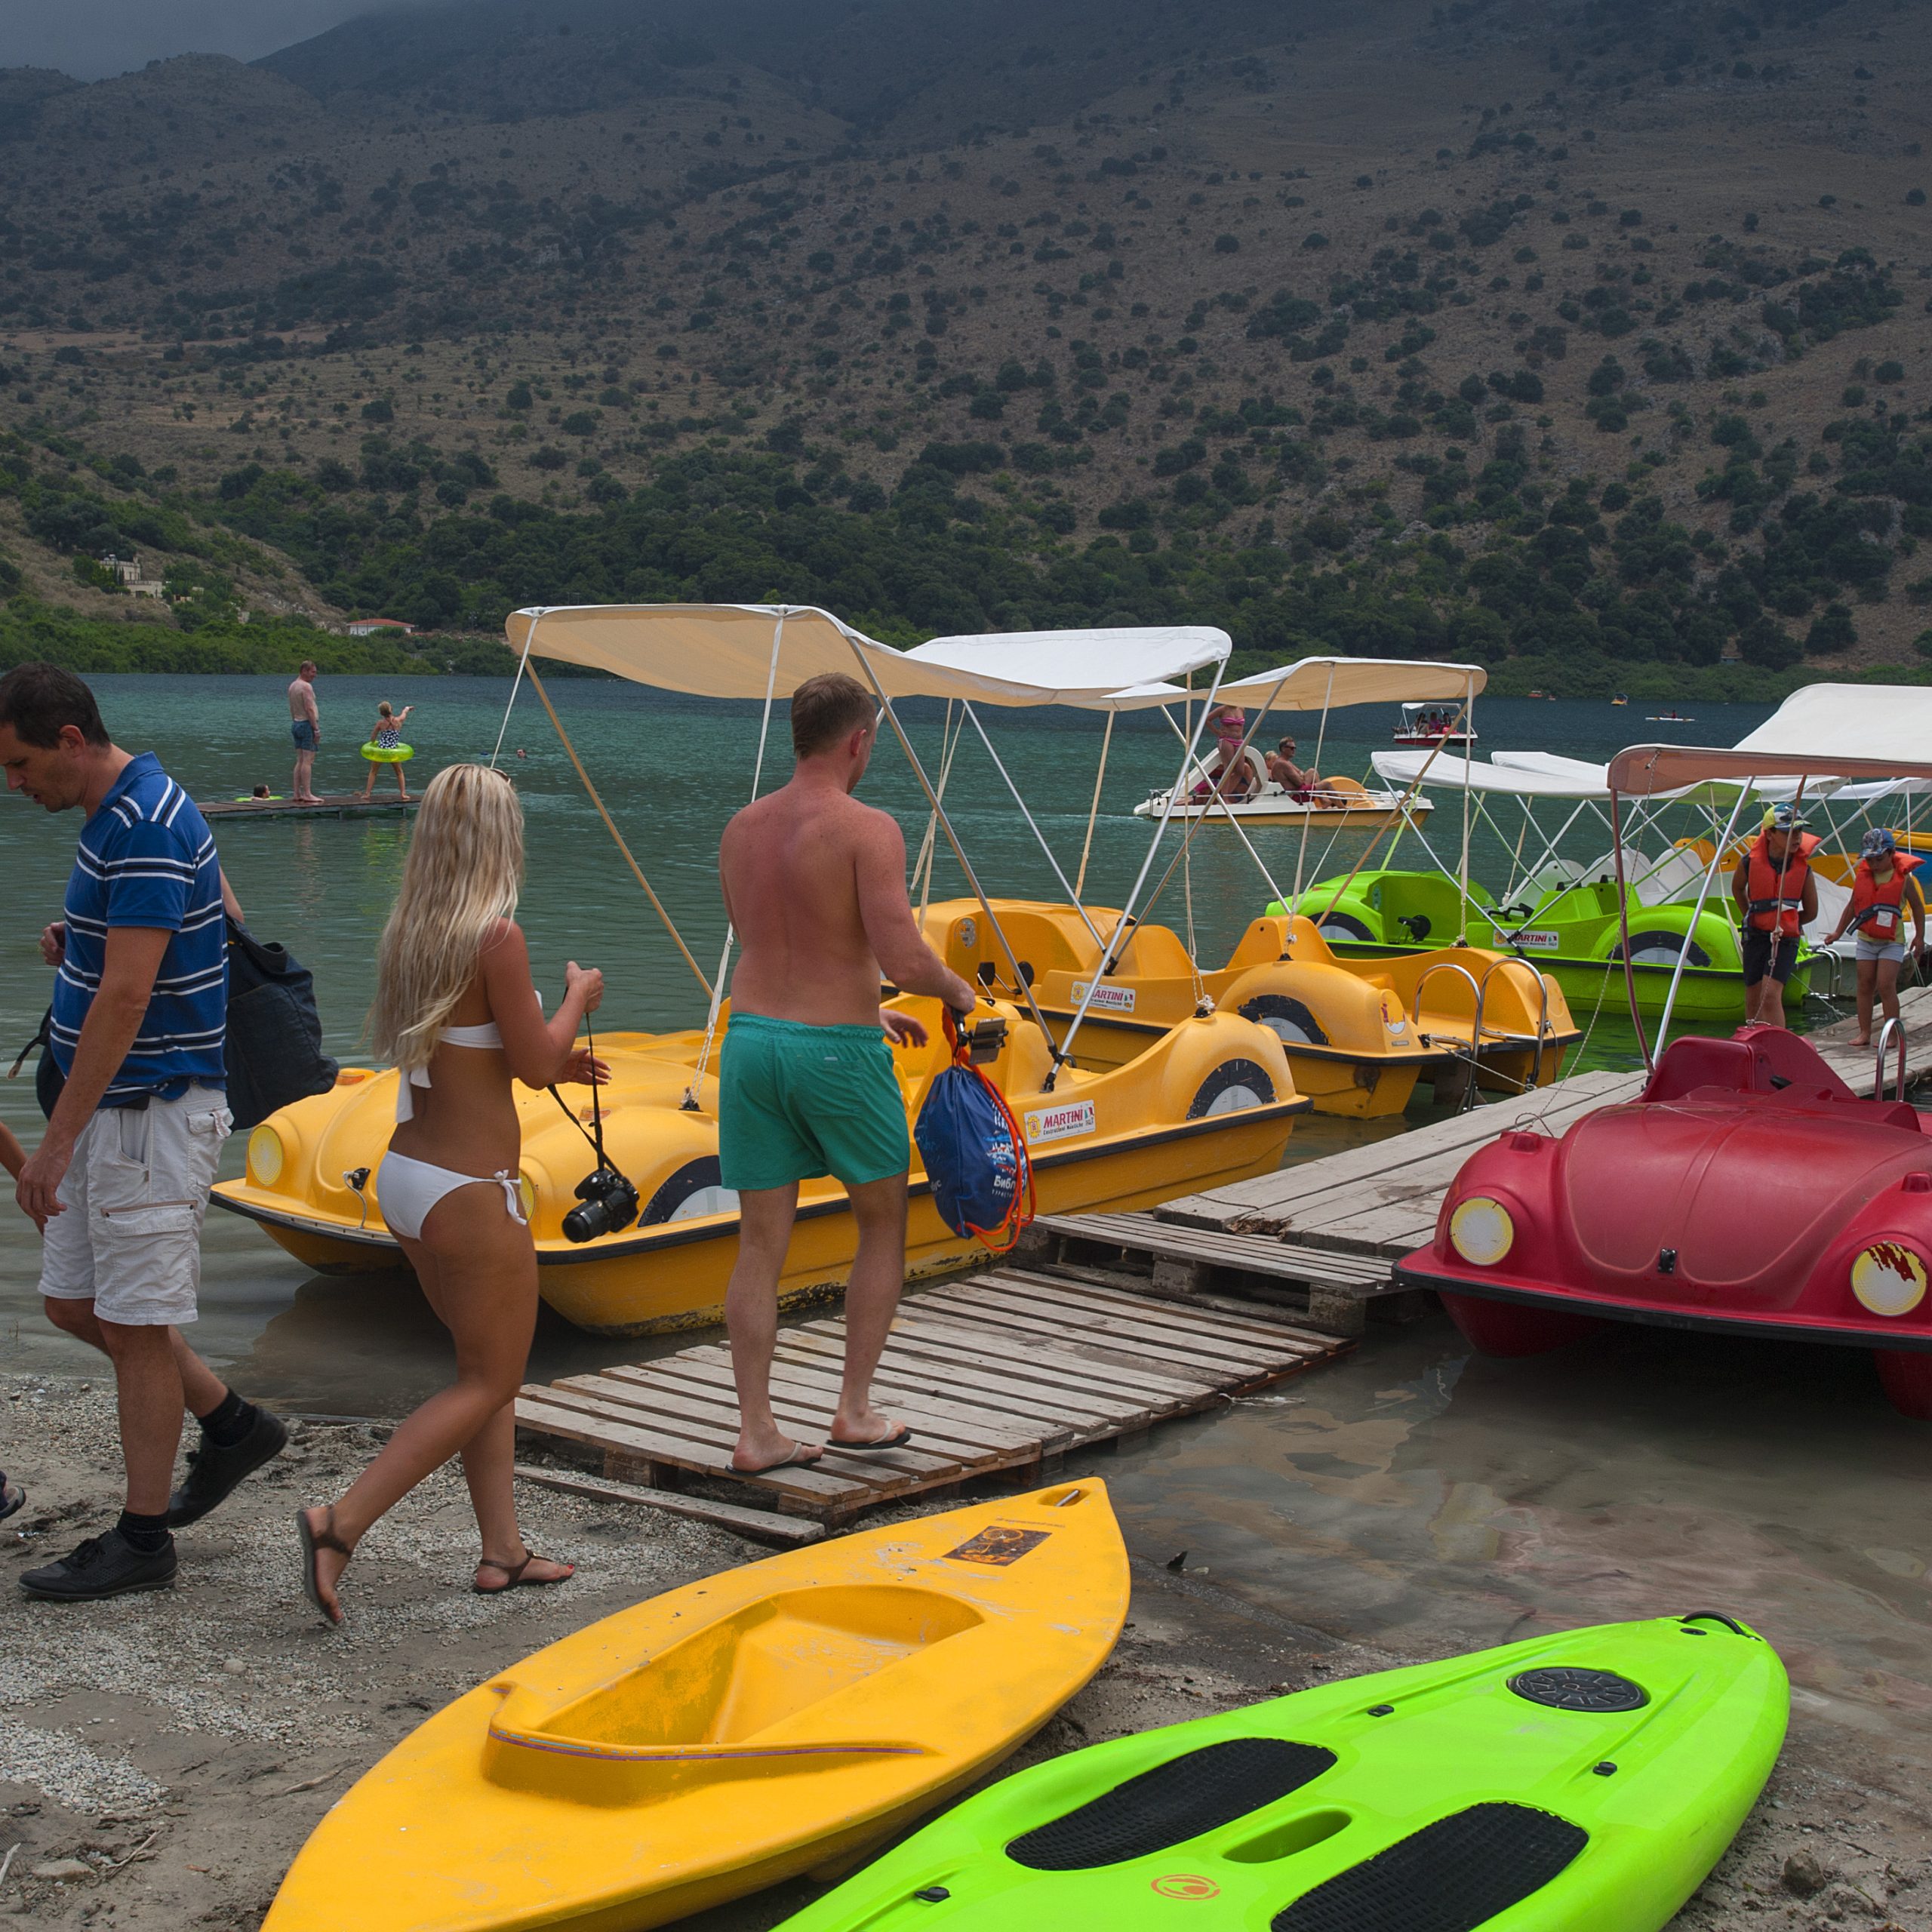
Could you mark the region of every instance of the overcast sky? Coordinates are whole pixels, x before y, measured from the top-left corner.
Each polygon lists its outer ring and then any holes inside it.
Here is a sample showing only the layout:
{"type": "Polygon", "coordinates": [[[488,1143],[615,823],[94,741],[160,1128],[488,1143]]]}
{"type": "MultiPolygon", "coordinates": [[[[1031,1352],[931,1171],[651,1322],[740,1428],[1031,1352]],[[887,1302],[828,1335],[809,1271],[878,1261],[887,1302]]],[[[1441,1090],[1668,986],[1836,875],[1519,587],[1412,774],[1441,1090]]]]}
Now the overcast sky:
{"type": "Polygon", "coordinates": [[[317,34],[358,14],[375,11],[381,0],[0,0],[0,66],[30,66],[57,68],[82,78],[93,79],[140,68],[152,60],[188,52],[217,52],[251,60],[317,34]]]}

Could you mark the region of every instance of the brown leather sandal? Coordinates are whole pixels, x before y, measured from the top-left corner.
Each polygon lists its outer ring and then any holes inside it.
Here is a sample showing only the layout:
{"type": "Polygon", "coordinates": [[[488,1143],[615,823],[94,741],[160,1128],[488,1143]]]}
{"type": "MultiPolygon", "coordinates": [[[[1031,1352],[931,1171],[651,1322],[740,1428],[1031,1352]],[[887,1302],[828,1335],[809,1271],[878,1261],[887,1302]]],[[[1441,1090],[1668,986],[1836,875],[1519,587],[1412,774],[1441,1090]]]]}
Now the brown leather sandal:
{"type": "Polygon", "coordinates": [[[551,1586],[568,1580],[574,1574],[574,1564],[564,1565],[564,1575],[555,1577],[527,1577],[525,1574],[533,1562],[552,1562],[558,1561],[528,1550],[523,1560],[514,1565],[507,1565],[494,1559],[480,1558],[478,1567],[500,1571],[506,1579],[503,1583],[490,1586],[472,1582],[472,1593],[484,1595],[500,1594],[517,1587],[551,1586]]]}
{"type": "Polygon", "coordinates": [[[303,1585],[305,1595],[329,1624],[339,1626],[344,1620],[339,1602],[333,1607],[322,1596],[316,1561],[318,1552],[324,1549],[350,1557],[353,1548],[335,1534],[334,1506],[326,1506],[328,1527],[316,1531],[309,1523],[307,1509],[298,1510],[295,1518],[303,1552],[303,1585]]]}

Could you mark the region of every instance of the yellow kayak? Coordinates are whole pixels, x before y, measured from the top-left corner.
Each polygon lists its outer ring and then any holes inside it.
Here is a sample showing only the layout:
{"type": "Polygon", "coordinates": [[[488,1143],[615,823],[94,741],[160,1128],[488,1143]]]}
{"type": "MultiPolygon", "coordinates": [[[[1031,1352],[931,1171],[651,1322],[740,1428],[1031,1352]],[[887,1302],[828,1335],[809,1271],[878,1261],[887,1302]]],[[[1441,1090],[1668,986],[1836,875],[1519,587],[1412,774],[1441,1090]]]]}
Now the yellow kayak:
{"type": "Polygon", "coordinates": [[[888,1525],[708,1577],[611,1617],[534,1654],[431,1717],[361,1778],[331,1809],[295,1860],[263,1924],[266,1932],[460,1932],[568,1926],[575,1932],[641,1932],[801,1874],[841,1869],[996,1765],[1093,1677],[1118,1638],[1130,1595],[1126,1555],[1103,1484],[1085,1478],[1019,1498],[888,1525]]]}

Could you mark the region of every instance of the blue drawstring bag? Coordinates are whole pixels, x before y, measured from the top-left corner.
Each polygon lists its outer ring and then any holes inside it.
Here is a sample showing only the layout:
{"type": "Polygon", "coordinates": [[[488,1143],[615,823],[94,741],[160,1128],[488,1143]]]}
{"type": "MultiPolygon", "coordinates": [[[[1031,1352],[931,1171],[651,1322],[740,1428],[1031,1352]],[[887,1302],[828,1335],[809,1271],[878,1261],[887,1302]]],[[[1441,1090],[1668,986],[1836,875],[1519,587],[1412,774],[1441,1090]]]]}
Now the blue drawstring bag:
{"type": "Polygon", "coordinates": [[[946,1027],[955,1057],[933,1081],[918,1117],[914,1137],[940,1217],[956,1235],[971,1235],[995,1254],[1009,1251],[1034,1217],[1033,1180],[1023,1131],[1004,1097],[981,1070],[971,1063],[968,1044],[961,1038],[949,1013],[946,1027]]]}

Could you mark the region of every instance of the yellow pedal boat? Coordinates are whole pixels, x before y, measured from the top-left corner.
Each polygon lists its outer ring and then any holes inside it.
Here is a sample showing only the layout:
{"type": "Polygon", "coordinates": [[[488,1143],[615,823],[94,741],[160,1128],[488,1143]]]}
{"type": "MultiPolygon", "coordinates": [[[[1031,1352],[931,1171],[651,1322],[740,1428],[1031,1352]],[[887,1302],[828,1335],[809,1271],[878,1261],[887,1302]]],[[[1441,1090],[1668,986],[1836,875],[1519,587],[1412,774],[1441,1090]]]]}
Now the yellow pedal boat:
{"type": "Polygon", "coordinates": [[[296,1858],[266,1919],[263,1932],[512,1932],[512,1927],[642,1932],[804,1873],[837,1872],[999,1763],[1091,1679],[1118,1641],[1130,1597],[1127,1555],[1103,1484],[1084,1479],[1017,1498],[891,1524],[723,1572],[609,1617],[529,1657],[427,1719],[339,1799],[296,1858]]]}
{"type": "MultiPolygon", "coordinates": [[[[1052,1054],[1038,1026],[1010,1003],[994,1000],[981,1006],[975,1053],[1021,1119],[1031,1151],[1041,1213],[1124,1211],[1270,1171],[1279,1163],[1297,1115],[1307,1110],[1275,1034],[1231,1012],[1183,1020],[1109,1072],[1064,1067],[1048,1091],[1052,1054]]],[[[547,1092],[515,1089],[522,1126],[521,1177],[545,1300],[568,1320],[592,1331],[624,1334],[717,1321],[738,1244],[736,1197],[719,1186],[715,1052],[693,1111],[683,1109],[703,1035],[692,1032],[598,1034],[598,1048],[614,1075],[602,1097],[605,1143],[614,1164],[637,1186],[643,1206],[640,1224],[580,1245],[565,1238],[561,1223],[595,1159],[583,1135],[547,1092]]],[[[383,1221],[375,1174],[394,1124],[395,1075],[349,1070],[333,1091],[282,1109],[251,1133],[245,1177],[217,1187],[215,1204],[255,1220],[287,1251],[321,1272],[355,1272],[401,1266],[401,1251],[383,1221]]],[[[857,1241],[844,1189],[827,1180],[806,1182],[779,1291],[783,1302],[842,1286],[857,1241]]],[[[915,1150],[907,1239],[908,1270],[915,1277],[961,1266],[981,1251],[940,1220],[915,1150]]],[[[894,1048],[894,1065],[911,1122],[948,1057],[937,1001],[902,998],[891,1003],[927,1023],[926,1046],[894,1048]]],[[[589,1120],[589,1089],[566,1089],[582,1120],[589,1120]]]]}
{"type": "MultiPolygon", "coordinates": [[[[1401,957],[1339,960],[1309,919],[1272,915],[1254,920],[1223,968],[1195,974],[1182,939],[1167,926],[1138,924],[1090,1004],[1073,1043],[1076,1063],[1098,1069],[1119,1067],[1195,1011],[1198,999],[1269,1027],[1281,1039],[1296,1087],[1318,1112],[1359,1118],[1401,1112],[1422,1078],[1445,1088],[1466,1078],[1475,1022],[1475,987],[1484,995],[1478,1084],[1512,1091],[1556,1079],[1567,1050],[1580,1038],[1560,989],[1528,964],[1491,951],[1451,947],[1401,957]]],[[[1050,1030],[1063,1042],[1120,912],[1110,909],[995,898],[991,903],[1050,1030]]],[[[1011,995],[1013,964],[974,900],[935,903],[924,913],[924,937],[963,977],[1011,995]]]]}

